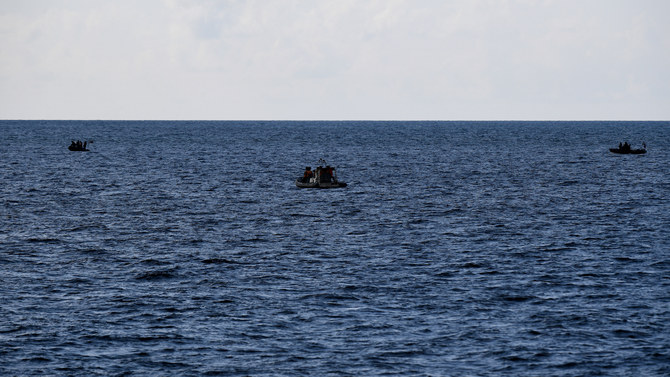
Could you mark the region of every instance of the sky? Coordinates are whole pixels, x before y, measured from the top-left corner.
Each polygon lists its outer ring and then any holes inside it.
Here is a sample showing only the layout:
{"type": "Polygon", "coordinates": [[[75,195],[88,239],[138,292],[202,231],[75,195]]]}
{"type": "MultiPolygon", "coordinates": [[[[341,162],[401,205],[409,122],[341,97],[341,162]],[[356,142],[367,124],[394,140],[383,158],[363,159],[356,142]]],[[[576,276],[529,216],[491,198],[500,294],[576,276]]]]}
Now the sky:
{"type": "Polygon", "coordinates": [[[263,120],[670,120],[670,0],[221,0],[0,0],[0,119],[263,120]]]}

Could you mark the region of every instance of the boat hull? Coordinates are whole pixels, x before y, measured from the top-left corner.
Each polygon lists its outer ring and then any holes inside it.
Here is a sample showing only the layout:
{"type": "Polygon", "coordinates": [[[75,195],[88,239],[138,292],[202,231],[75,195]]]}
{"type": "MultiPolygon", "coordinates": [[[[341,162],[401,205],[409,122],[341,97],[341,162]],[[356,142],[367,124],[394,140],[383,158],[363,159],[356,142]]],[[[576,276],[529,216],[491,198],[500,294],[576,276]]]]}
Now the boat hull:
{"type": "Polygon", "coordinates": [[[89,151],[89,149],[81,148],[79,148],[70,146],[67,148],[71,151],[89,151]]]}
{"type": "Polygon", "coordinates": [[[618,148],[609,148],[610,152],[617,154],[642,154],[646,153],[646,149],[638,149],[622,150],[618,148]]]}
{"type": "Polygon", "coordinates": [[[322,183],[316,182],[303,182],[299,178],[295,183],[297,187],[302,188],[318,188],[322,189],[341,188],[348,186],[345,182],[320,182],[322,183]]]}

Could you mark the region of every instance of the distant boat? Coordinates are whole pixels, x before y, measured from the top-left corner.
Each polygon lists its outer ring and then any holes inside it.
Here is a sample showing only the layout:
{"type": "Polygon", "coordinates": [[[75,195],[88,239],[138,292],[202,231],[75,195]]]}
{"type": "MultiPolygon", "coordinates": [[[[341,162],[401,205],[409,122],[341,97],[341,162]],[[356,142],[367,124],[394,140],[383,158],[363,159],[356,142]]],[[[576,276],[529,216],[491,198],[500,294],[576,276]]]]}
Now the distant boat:
{"type": "Polygon", "coordinates": [[[643,148],[637,149],[632,149],[630,145],[627,141],[623,144],[620,143],[618,148],[609,148],[610,152],[618,154],[643,154],[647,152],[646,149],[646,145],[647,144],[643,143],[643,148]]]}
{"type": "Polygon", "coordinates": [[[88,151],[90,150],[86,148],[88,142],[86,141],[83,142],[83,145],[81,141],[74,142],[76,141],[72,141],[71,145],[67,148],[71,151],[88,151]]]}
{"type": "MultiPolygon", "coordinates": [[[[338,181],[335,175],[335,168],[318,166],[313,173],[310,167],[306,168],[305,176],[297,178],[295,183],[297,187],[302,188],[322,188],[320,189],[339,188],[345,187],[348,185],[344,182],[338,181]]],[[[325,160],[320,160],[321,165],[325,164],[325,160]]]]}

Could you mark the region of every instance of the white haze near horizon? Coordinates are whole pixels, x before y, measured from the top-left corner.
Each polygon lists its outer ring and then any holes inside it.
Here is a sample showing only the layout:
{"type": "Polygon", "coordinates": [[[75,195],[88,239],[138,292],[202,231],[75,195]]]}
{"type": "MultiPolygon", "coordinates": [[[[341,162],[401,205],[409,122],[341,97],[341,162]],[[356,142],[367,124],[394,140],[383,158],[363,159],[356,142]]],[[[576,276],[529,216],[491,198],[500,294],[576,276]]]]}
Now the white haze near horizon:
{"type": "Polygon", "coordinates": [[[525,0],[240,0],[236,1],[126,0],[0,0],[0,119],[215,119],[394,120],[670,120],[670,1],[660,0],[525,0]]]}

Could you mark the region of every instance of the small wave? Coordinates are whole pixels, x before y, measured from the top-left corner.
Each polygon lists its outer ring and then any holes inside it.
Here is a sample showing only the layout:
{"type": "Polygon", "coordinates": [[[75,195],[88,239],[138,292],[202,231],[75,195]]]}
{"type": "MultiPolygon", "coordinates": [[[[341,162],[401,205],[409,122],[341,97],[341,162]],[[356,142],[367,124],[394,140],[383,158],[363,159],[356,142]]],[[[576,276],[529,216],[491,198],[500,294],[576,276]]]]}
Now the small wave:
{"type": "Polygon", "coordinates": [[[150,259],[145,259],[141,261],[142,264],[154,266],[158,266],[170,264],[170,262],[158,260],[157,259],[149,258],[150,259]]]}
{"type": "Polygon", "coordinates": [[[140,274],[136,276],[135,280],[150,280],[148,281],[156,280],[160,280],[172,278],[176,276],[173,270],[159,270],[155,271],[148,271],[140,274]]]}
{"type": "Polygon", "coordinates": [[[32,243],[58,243],[63,242],[59,239],[55,238],[29,238],[25,241],[32,243]]]}
{"type": "Polygon", "coordinates": [[[581,277],[593,277],[597,278],[606,277],[608,276],[606,274],[587,272],[589,273],[579,273],[578,276],[581,277]]]}
{"type": "Polygon", "coordinates": [[[319,214],[314,214],[296,213],[292,213],[288,215],[292,217],[313,217],[311,218],[319,217],[319,214]]]}
{"type": "Polygon", "coordinates": [[[441,278],[450,278],[455,276],[455,272],[451,271],[443,271],[435,274],[436,277],[441,278]]]}
{"type": "Polygon", "coordinates": [[[240,262],[235,261],[223,258],[209,258],[203,260],[202,263],[209,264],[240,264],[240,262]]]}
{"type": "Polygon", "coordinates": [[[308,300],[315,299],[329,301],[346,301],[351,300],[358,301],[359,299],[358,297],[351,295],[341,295],[333,293],[318,293],[316,294],[311,294],[300,297],[300,300],[308,300]]]}
{"type": "Polygon", "coordinates": [[[580,182],[576,180],[567,180],[560,183],[559,184],[559,185],[564,186],[568,186],[573,185],[581,183],[580,182]]]}
{"type": "Polygon", "coordinates": [[[480,268],[487,267],[483,264],[481,264],[474,262],[469,262],[460,266],[460,268],[480,268]]]}
{"type": "Polygon", "coordinates": [[[666,260],[664,260],[656,262],[651,264],[651,266],[656,267],[670,267],[670,259],[666,260]]]}
{"type": "Polygon", "coordinates": [[[553,366],[560,369],[574,368],[581,364],[578,364],[580,363],[570,361],[572,362],[566,362],[561,364],[555,365],[553,366]]]}
{"type": "Polygon", "coordinates": [[[639,262],[639,260],[637,259],[625,257],[616,257],[614,258],[616,261],[623,262],[629,262],[627,263],[639,262]]]}
{"type": "Polygon", "coordinates": [[[529,361],[529,359],[516,355],[511,355],[509,356],[504,356],[503,359],[508,361],[515,362],[524,362],[529,361]]]}
{"type": "Polygon", "coordinates": [[[259,236],[255,236],[251,238],[247,238],[242,241],[247,242],[254,242],[252,243],[261,242],[267,242],[267,240],[266,239],[259,236]]]}
{"type": "Polygon", "coordinates": [[[555,246],[551,247],[547,247],[540,250],[542,251],[549,252],[554,252],[571,251],[575,249],[574,247],[568,247],[555,246]]]}
{"type": "Polygon", "coordinates": [[[87,224],[85,225],[81,225],[66,229],[63,229],[63,231],[68,232],[76,232],[100,228],[104,228],[104,226],[96,224],[87,224]]]}
{"type": "Polygon", "coordinates": [[[74,278],[73,278],[67,281],[68,284],[78,285],[81,284],[90,284],[91,282],[91,280],[89,279],[78,277],[74,278]]]}
{"type": "Polygon", "coordinates": [[[41,356],[36,356],[34,357],[26,358],[22,359],[23,361],[34,362],[48,362],[52,361],[51,359],[41,356]]]}
{"type": "Polygon", "coordinates": [[[538,297],[532,296],[526,296],[520,295],[522,296],[510,295],[504,295],[500,297],[501,300],[511,302],[523,302],[531,300],[536,298],[538,297]]]}
{"type": "Polygon", "coordinates": [[[500,271],[494,270],[488,270],[478,273],[481,275],[496,275],[501,273],[500,271]]]}
{"type": "Polygon", "coordinates": [[[28,327],[22,325],[18,325],[11,328],[1,328],[0,326],[0,334],[7,334],[22,331],[28,329],[28,327]]]}
{"type": "Polygon", "coordinates": [[[369,233],[367,230],[352,230],[347,233],[347,235],[365,235],[369,233]]]}
{"type": "Polygon", "coordinates": [[[633,339],[644,338],[649,337],[649,334],[644,332],[624,329],[617,329],[613,331],[614,335],[620,338],[626,338],[633,339]]]}
{"type": "Polygon", "coordinates": [[[99,249],[95,248],[86,248],[84,249],[79,249],[74,251],[76,251],[85,254],[103,254],[107,252],[104,250],[99,249]]]}
{"type": "Polygon", "coordinates": [[[137,340],[143,342],[159,341],[164,340],[168,340],[185,339],[185,337],[181,335],[177,334],[169,333],[164,333],[166,334],[145,335],[141,335],[134,337],[136,338],[131,338],[131,340],[137,340]]]}
{"type": "Polygon", "coordinates": [[[385,351],[371,357],[369,358],[374,359],[380,359],[385,360],[389,358],[411,358],[426,354],[425,350],[396,350],[394,351],[385,351]]]}

